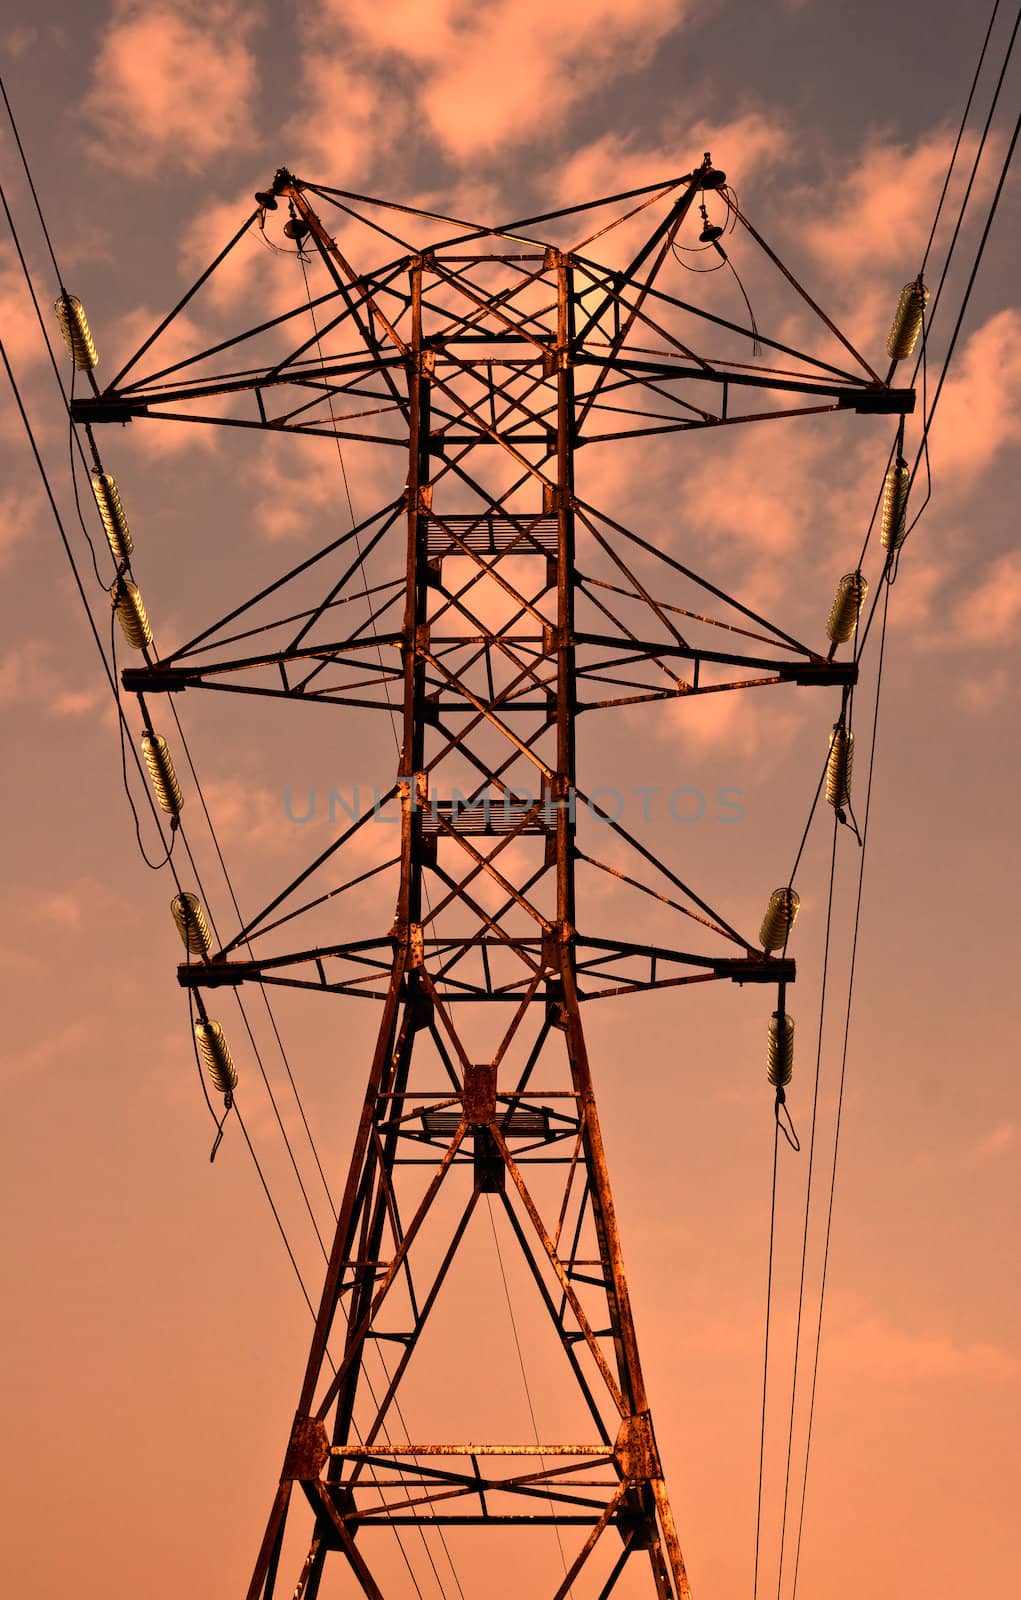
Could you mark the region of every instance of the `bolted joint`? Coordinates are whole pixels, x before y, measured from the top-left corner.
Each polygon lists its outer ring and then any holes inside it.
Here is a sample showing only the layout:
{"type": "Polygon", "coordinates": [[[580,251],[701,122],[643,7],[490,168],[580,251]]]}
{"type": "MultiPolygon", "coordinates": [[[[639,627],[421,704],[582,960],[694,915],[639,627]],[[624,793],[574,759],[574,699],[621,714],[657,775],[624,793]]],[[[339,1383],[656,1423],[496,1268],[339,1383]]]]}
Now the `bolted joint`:
{"type": "Polygon", "coordinates": [[[465,1120],[473,1127],[493,1122],[496,1114],[497,1066],[493,1063],[467,1064],[464,1069],[463,1106],[465,1120]]]}
{"type": "Polygon", "coordinates": [[[568,1023],[568,1017],[562,979],[558,976],[547,979],[546,987],[546,1020],[551,1027],[555,1027],[563,1031],[567,1029],[568,1023]]]}
{"type": "Polygon", "coordinates": [[[650,1413],[646,1411],[623,1420],[614,1447],[615,1464],[621,1477],[628,1482],[645,1482],[662,1478],[662,1470],[653,1431],[650,1413]]]}
{"type": "Polygon", "coordinates": [[[417,970],[406,979],[405,986],[407,1012],[409,1027],[414,1032],[429,1028],[433,1023],[434,1005],[432,997],[421,981],[421,971],[417,970]]]}
{"type": "Polygon", "coordinates": [[[330,1456],[329,1440],[324,1424],[318,1419],[299,1415],[295,1418],[285,1459],[282,1477],[285,1481],[312,1481],[319,1477],[330,1456]]]}
{"type": "Polygon", "coordinates": [[[566,628],[555,627],[548,624],[543,624],[542,635],[542,648],[544,656],[551,656],[563,649],[568,648],[573,642],[570,630],[566,628]]]}
{"type": "MultiPolygon", "coordinates": [[[[329,1483],[324,1486],[326,1494],[340,1518],[344,1521],[349,1536],[353,1540],[357,1537],[361,1525],[357,1518],[357,1507],[353,1490],[346,1483],[329,1483]]],[[[324,1537],[329,1549],[338,1551],[344,1548],[335,1527],[329,1526],[324,1531],[324,1537]]]]}
{"type": "MultiPolygon", "coordinates": [[[[623,1494],[615,1523],[619,1536],[631,1549],[654,1550],[658,1543],[655,1500],[647,1485],[642,1488],[628,1488],[623,1494]]],[[[669,1575],[662,1563],[662,1555],[660,1552],[660,1564],[665,1578],[669,1581],[669,1575]]],[[[668,1582],[663,1592],[672,1593],[672,1588],[668,1582]]]]}
{"type": "Polygon", "coordinates": [[[413,630],[404,629],[396,640],[396,647],[403,656],[410,656],[417,658],[430,649],[431,635],[429,622],[424,622],[415,625],[413,630]]]}

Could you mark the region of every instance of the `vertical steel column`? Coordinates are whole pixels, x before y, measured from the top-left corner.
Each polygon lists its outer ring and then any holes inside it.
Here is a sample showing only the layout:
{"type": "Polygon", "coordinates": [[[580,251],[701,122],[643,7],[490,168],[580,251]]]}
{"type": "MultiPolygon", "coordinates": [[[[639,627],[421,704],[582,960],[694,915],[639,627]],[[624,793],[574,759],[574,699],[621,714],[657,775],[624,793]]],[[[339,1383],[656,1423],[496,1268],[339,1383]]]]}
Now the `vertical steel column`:
{"type": "Polygon", "coordinates": [[[399,937],[410,940],[412,927],[420,923],[422,899],[422,795],[418,788],[424,781],[424,694],[427,612],[426,526],[430,495],[430,378],[434,357],[424,348],[422,324],[422,259],[417,257],[410,266],[412,334],[407,357],[407,378],[409,389],[409,461],[407,485],[407,546],[403,652],[404,678],[403,737],[399,777],[402,797],[402,835],[401,890],[398,911],[399,937]]]}
{"type": "Polygon", "coordinates": [[[575,814],[575,705],[576,699],[574,621],[575,552],[574,489],[575,406],[574,371],[575,306],[572,269],[568,255],[557,254],[557,339],[556,350],[557,418],[555,507],[557,518],[557,619],[554,643],[558,662],[556,717],[557,726],[556,777],[557,925],[562,955],[573,962],[573,938],[575,923],[574,863],[575,814]]]}

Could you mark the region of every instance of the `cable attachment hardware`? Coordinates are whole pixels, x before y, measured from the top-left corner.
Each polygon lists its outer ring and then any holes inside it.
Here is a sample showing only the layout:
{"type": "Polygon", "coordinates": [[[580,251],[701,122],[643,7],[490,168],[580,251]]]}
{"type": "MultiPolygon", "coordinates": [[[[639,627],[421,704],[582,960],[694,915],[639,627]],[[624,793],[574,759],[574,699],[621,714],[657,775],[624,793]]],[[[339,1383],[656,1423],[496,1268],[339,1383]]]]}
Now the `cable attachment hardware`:
{"type": "Polygon", "coordinates": [[[868,584],[860,570],[843,575],[839,582],[826,625],[826,632],[834,647],[850,640],[856,631],[860,614],[868,593],[868,584]]]}
{"type": "Polygon", "coordinates": [[[166,740],[155,732],[145,731],[141,736],[141,749],[157,801],[163,811],[171,815],[171,829],[179,827],[179,814],[183,805],[183,796],[166,740]]]}
{"type": "Polygon", "coordinates": [[[777,889],[771,894],[760,930],[759,941],[764,951],[771,953],[785,947],[799,912],[800,900],[796,891],[788,885],[777,889]]]}
{"type": "Polygon", "coordinates": [[[708,190],[720,190],[726,183],[726,173],[713,167],[711,153],[707,151],[704,155],[702,166],[698,170],[697,175],[699,182],[698,186],[704,192],[708,190]]]}
{"type": "Polygon", "coordinates": [[[204,1020],[194,1024],[195,1037],[210,1079],[215,1089],[228,1097],[237,1086],[238,1074],[222,1029],[216,1021],[204,1020]]]}
{"type": "Polygon", "coordinates": [[[767,1062],[767,1076],[769,1083],[781,1091],[792,1080],[794,1049],[794,1020],[784,1009],[778,1009],[771,1014],[768,1027],[767,1062]]]}
{"type": "Polygon", "coordinates": [[[298,216],[294,203],[289,201],[289,217],[282,230],[284,235],[295,243],[299,251],[311,230],[309,224],[298,216]]]}
{"type": "Polygon", "coordinates": [[[892,552],[898,551],[906,536],[906,512],[911,473],[907,462],[902,455],[898,454],[885,479],[883,488],[880,539],[883,547],[892,552]]]}
{"type": "Polygon", "coordinates": [[[223,1116],[217,1124],[217,1132],[210,1153],[209,1160],[211,1164],[214,1160],[224,1136],[224,1126],[229,1115],[234,1106],[233,1094],[229,1093],[225,1097],[224,1102],[225,1108],[223,1116]]]}
{"type": "Polygon", "coordinates": [[[710,223],[707,210],[703,199],[700,203],[699,209],[703,224],[699,237],[699,242],[703,244],[713,244],[722,237],[724,230],[722,226],[710,223]]]}
{"type": "Polygon", "coordinates": [[[194,893],[183,891],[173,898],[171,905],[172,915],[188,954],[208,959],[212,948],[212,933],[200,899],[194,893]]]}
{"type": "Polygon", "coordinates": [[[132,538],[116,481],[113,475],[100,471],[93,471],[90,477],[91,486],[100,514],[113,559],[121,569],[125,566],[134,549],[132,538]]]}
{"type": "Polygon", "coordinates": [[[774,1113],[777,1127],[789,1145],[797,1153],[801,1151],[800,1141],[786,1105],[786,1098],[783,1086],[777,1086],[774,1113]]]}
{"type": "Polygon", "coordinates": [[[825,788],[827,802],[835,811],[839,822],[846,822],[846,810],[850,802],[850,787],[854,749],[854,733],[838,722],[831,731],[826,769],[825,788]]]}
{"type": "Polygon", "coordinates": [[[929,293],[920,276],[903,287],[887,341],[887,353],[895,363],[907,358],[913,353],[918,336],[922,328],[925,308],[929,299],[929,293]]]}
{"type": "Polygon", "coordinates": [[[59,325],[69,354],[73,361],[74,368],[79,371],[91,371],[99,363],[97,349],[84,308],[77,297],[64,293],[55,301],[55,309],[59,325]]]}
{"type": "Polygon", "coordinates": [[[112,604],[126,641],[133,649],[144,650],[152,643],[153,634],[148,614],[137,585],[122,576],[115,582],[110,591],[112,604]]]}

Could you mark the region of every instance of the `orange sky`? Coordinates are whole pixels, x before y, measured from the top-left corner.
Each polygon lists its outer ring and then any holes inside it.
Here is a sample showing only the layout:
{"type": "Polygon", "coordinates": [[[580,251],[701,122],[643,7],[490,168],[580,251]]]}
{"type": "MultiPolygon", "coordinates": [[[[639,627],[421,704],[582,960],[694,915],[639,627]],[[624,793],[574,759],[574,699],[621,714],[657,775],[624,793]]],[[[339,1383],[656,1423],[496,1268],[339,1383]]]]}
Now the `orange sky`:
{"type": "MultiPolygon", "coordinates": [[[[491,221],[682,173],[710,147],[755,222],[870,359],[878,362],[900,286],[918,268],[980,40],[956,6],[845,9],[817,2],[591,4],[494,3],[475,19],[451,3],[415,6],[126,3],[38,9],[17,0],[0,32],[0,59],[68,287],[87,303],[106,378],[236,226],[275,167],[491,221]]],[[[311,1322],[237,1128],[209,1167],[211,1129],[195,1078],[167,880],[141,865],[123,792],[111,701],[12,405],[0,411],[4,631],[0,691],[8,742],[5,1142],[6,1585],[45,1600],[242,1594],[276,1481],[311,1322]]],[[[1021,391],[1021,319],[1012,267],[1017,184],[1007,189],[932,435],[933,501],[906,549],[892,601],[799,1594],[845,1600],[923,1593],[954,1572],[983,1600],[1017,1594],[1018,1295],[1014,1235],[1019,1124],[1013,1038],[1017,625],[1021,596],[1014,499],[1021,391]]],[[[682,1544],[698,1600],[751,1595],[772,1132],[764,1065],[765,992],[710,985],[587,1007],[586,1020],[643,1357],[682,1544]]],[[[889,420],[838,416],[605,451],[579,463],[579,492],[780,620],[819,637],[836,578],[854,564],[892,435],[889,420]]],[[[347,524],[336,456],[318,442],[136,422],[101,439],[130,511],[138,575],[160,639],[176,641],[347,524]]],[[[579,730],[581,784],[691,786],[711,799],[697,825],[652,815],[647,839],[741,928],[756,928],[768,893],[790,870],[837,693],[789,688],[659,707],[579,730]],[[722,824],[712,796],[738,789],[744,820],[722,824]]],[[[350,717],[190,694],[179,705],[243,909],[257,905],[331,833],[326,816],[290,823],[283,798],[390,781],[391,737],[350,717]]],[[[340,1187],[372,1042],[369,1007],[291,996],[278,1005],[282,1029],[332,1188],[340,1187]]],[[[520,1383],[491,1243],[480,1229],[432,1355],[435,1393],[470,1413],[493,1382],[520,1383]]],[[[764,1593],[774,1594],[807,1156],[781,1151],[763,1530],[764,1593]]],[[[78,554],[65,425],[8,237],[0,238],[0,324],[78,554]]],[[[789,1104],[803,1137],[810,1121],[830,813],[813,832],[799,876],[797,1066],[789,1104]]],[[[166,358],[296,302],[293,264],[251,243],[177,332],[166,358]]],[[[238,1021],[225,1006],[248,1126],[314,1299],[323,1262],[238,1021]]],[[[857,849],[842,832],[816,1155],[821,1180],[830,1174],[857,849]]],[[[997,118],[934,347],[940,358],[1009,131],[997,118]]],[[[809,333],[799,307],[735,253],[761,325],[796,344],[809,333]]],[[[56,289],[5,131],[0,158],[44,308],[56,289]]],[[[744,309],[729,273],[699,281],[673,265],[670,289],[740,321],[744,309]]],[[[371,450],[344,459],[358,515],[396,491],[371,450]]],[[[530,1382],[554,1412],[553,1368],[515,1286],[530,1382]]],[[[824,1191],[810,1210],[805,1341],[815,1328],[825,1215],[824,1191]]],[[[502,1599],[525,1591],[470,1564],[465,1593],[502,1599]]],[[[218,881],[193,794],[187,821],[203,877],[218,881]]],[[[621,902],[586,882],[590,924],[610,926],[621,902]]],[[[390,920],[370,884],[352,909],[369,926],[390,920]]],[[[798,1390],[794,1463],[803,1461],[806,1391],[798,1390]]],[[[971,159],[987,92],[962,147],[971,159]]],[[[87,574],[101,632],[109,611],[87,574]]]]}

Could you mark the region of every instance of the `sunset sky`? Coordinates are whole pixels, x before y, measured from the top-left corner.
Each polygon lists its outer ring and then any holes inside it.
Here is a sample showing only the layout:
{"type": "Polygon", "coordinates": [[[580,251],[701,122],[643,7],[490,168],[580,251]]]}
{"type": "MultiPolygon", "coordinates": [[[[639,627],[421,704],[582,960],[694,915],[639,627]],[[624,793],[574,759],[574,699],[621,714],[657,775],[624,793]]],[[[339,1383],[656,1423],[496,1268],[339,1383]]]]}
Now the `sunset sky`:
{"type": "MultiPolygon", "coordinates": [[[[989,16],[946,0],[600,0],[374,3],[364,0],[8,0],[0,30],[0,65],[67,288],[85,302],[106,382],[238,227],[281,164],[307,179],[494,225],[679,175],[711,151],[756,227],[879,372],[900,287],[918,272],[989,16]]],[[[232,1124],[211,1167],[212,1126],[196,1078],[168,876],[142,864],[124,791],[113,702],[6,378],[0,403],[0,702],[6,732],[3,1141],[5,1456],[0,1564],[5,1592],[47,1600],[162,1600],[243,1595],[276,1484],[312,1323],[239,1128],[232,1124]]],[[[1019,189],[1014,170],[1002,197],[931,434],[932,500],[904,549],[890,607],[798,1591],[807,1600],[902,1600],[951,1586],[983,1600],[1021,1593],[1017,1524],[1021,1308],[1016,1229],[1021,1118],[1016,1079],[1017,645],[1021,600],[1016,451],[1021,428],[1021,308],[1017,296],[1019,189]]],[[[591,1004],[584,1012],[643,1360],[674,1510],[696,1600],[751,1600],[774,1121],[764,1059],[770,990],[710,984],[591,1004]]],[[[840,414],[642,441],[579,456],[579,493],[798,635],[820,641],[835,584],[856,563],[894,434],[894,419],[840,414]]],[[[840,692],[786,686],[615,713],[579,729],[579,784],[620,788],[629,826],[741,929],[757,929],[770,890],[788,881],[840,692]],[[662,796],[683,787],[705,802],[695,821],[673,819],[662,796]],[[644,819],[638,787],[658,789],[644,819]]],[[[328,442],[142,420],[100,431],[135,537],[134,569],[160,641],[177,643],[350,525],[336,453],[328,442]]],[[[349,713],[189,693],[177,703],[243,912],[263,903],[337,832],[326,799],[393,781],[391,732],[349,713]]],[[[833,813],[821,806],[797,876],[798,1048],[789,1102],[803,1151],[780,1150],[759,1593],[776,1594],[833,813]]],[[[786,1554],[779,1600],[790,1600],[860,851],[841,828],[822,1055],[786,1554]]],[[[283,991],[277,1014],[331,1188],[340,1189],[373,1043],[371,1007],[283,991]]],[[[111,618],[74,511],[66,418],[6,224],[0,231],[0,327],[105,646],[111,618]]],[[[434,1388],[469,1419],[488,1386],[520,1380],[493,1250],[481,1234],[451,1288],[434,1388]]],[[[167,362],[299,303],[305,293],[295,263],[251,237],[167,337],[167,362]]],[[[240,1074],[239,1102],[313,1302],[323,1260],[230,996],[221,1007],[240,1074]]],[[[930,398],[1013,128],[1021,78],[1017,59],[1007,72],[930,342],[930,398]]],[[[796,344],[817,338],[803,306],[737,235],[730,249],[762,331],[796,344]]],[[[999,14],[926,275],[940,273],[1015,15],[999,14]]],[[[0,116],[2,178],[56,351],[56,282],[10,132],[0,116]]],[[[400,493],[404,469],[354,445],[343,456],[356,517],[400,493]]],[[[253,1022],[323,1229],[327,1209],[266,1020],[253,999],[253,1022]]],[[[218,922],[238,926],[180,753],[186,825],[218,922]]],[[[727,320],[748,315],[731,274],[698,278],[672,259],[663,284],[727,320]]],[[[862,816],[879,626],[863,658],[854,798],[862,816]]],[[[512,1274],[528,1378],[555,1411],[548,1361],[512,1274]]],[[[611,934],[626,910],[615,890],[578,880],[587,925],[611,934]]],[[[358,927],[389,927],[393,894],[370,880],[351,901],[358,927]]],[[[511,1600],[526,1591],[476,1564],[463,1579],[470,1600],[511,1600]]],[[[363,860],[379,859],[387,829],[367,828],[363,860]]],[[[617,268],[613,234],[587,251],[617,268]]],[[[880,566],[874,539],[863,567],[875,594],[880,566]]],[[[157,843],[133,774],[149,854],[157,843]]],[[[389,1595],[413,1594],[396,1563],[389,1595]]],[[[339,1569],[323,1595],[354,1592],[339,1569]]]]}

